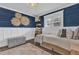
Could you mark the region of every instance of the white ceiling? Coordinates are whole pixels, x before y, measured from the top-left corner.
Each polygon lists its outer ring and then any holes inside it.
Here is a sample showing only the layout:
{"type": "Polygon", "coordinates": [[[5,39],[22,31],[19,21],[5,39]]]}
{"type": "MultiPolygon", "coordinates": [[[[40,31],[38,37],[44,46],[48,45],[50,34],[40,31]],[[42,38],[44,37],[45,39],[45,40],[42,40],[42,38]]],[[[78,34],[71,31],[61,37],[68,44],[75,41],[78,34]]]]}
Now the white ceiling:
{"type": "Polygon", "coordinates": [[[63,8],[70,6],[76,3],[39,3],[38,7],[31,9],[31,7],[29,7],[29,3],[0,3],[0,7],[2,7],[16,11],[29,15],[33,16],[38,15],[43,15],[50,12],[63,8]]]}

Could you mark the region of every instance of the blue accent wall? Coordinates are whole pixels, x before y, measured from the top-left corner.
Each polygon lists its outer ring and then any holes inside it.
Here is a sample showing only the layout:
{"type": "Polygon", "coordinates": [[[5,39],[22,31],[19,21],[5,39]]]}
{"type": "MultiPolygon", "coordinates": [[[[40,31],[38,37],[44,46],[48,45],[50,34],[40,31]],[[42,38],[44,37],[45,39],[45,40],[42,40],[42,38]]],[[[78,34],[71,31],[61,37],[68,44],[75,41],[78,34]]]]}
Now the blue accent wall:
{"type": "MultiPolygon", "coordinates": [[[[44,16],[52,14],[58,12],[62,10],[64,10],[64,14],[63,12],[64,15],[63,16],[64,20],[63,18],[63,23],[64,27],[77,26],[79,26],[79,3],[76,4],[65,8],[64,8],[51,12],[47,14],[41,16],[42,18],[40,19],[44,20],[44,16]]],[[[44,24],[43,23],[43,25],[44,25],[44,24]]]]}
{"type": "Polygon", "coordinates": [[[77,5],[74,5],[64,9],[64,26],[67,26],[65,27],[70,26],[79,26],[79,4],[75,4],[77,5]]]}
{"type": "Polygon", "coordinates": [[[4,8],[0,7],[0,27],[25,27],[34,28],[35,26],[35,17],[34,17],[20,13],[23,15],[28,17],[30,21],[30,24],[26,26],[22,25],[18,26],[14,26],[12,25],[10,20],[13,18],[16,12],[16,11],[9,10],[4,8]]]}

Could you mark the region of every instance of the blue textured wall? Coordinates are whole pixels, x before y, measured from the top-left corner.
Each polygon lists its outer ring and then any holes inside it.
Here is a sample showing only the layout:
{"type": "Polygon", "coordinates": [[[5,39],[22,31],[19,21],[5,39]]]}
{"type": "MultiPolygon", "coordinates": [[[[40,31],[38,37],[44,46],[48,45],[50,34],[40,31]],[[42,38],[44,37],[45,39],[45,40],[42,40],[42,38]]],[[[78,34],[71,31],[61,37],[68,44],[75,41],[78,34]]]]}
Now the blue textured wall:
{"type": "MultiPolygon", "coordinates": [[[[0,27],[16,27],[16,26],[14,26],[12,25],[10,19],[11,21],[12,17],[14,17],[14,16],[16,12],[16,11],[9,10],[4,8],[0,7],[0,27]]],[[[28,17],[30,21],[30,24],[27,26],[22,26],[24,25],[17,26],[18,27],[27,27],[34,28],[35,26],[35,18],[31,16],[23,14],[21,14],[28,17]]]]}
{"type": "Polygon", "coordinates": [[[79,26],[79,4],[75,4],[77,5],[74,5],[64,9],[64,26],[79,26]]]}
{"type": "Polygon", "coordinates": [[[64,27],[75,26],[79,26],[79,4],[75,4],[75,5],[70,6],[66,8],[60,9],[49,13],[41,16],[43,18],[40,18],[44,20],[43,16],[44,18],[44,16],[52,14],[58,12],[62,10],[64,10],[64,11],[63,15],[64,13],[63,19],[64,17],[63,21],[64,27]]]}

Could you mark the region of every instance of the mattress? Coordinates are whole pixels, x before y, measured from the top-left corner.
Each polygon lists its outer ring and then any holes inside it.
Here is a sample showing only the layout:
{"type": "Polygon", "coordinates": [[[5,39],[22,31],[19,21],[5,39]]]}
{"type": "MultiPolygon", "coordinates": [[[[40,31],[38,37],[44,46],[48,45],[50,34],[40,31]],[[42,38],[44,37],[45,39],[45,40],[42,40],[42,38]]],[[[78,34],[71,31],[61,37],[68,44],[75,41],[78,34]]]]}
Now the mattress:
{"type": "Polygon", "coordinates": [[[63,38],[54,37],[50,37],[44,36],[44,40],[43,41],[48,43],[53,44],[65,49],[70,51],[70,48],[71,44],[69,39],[63,38]]]}

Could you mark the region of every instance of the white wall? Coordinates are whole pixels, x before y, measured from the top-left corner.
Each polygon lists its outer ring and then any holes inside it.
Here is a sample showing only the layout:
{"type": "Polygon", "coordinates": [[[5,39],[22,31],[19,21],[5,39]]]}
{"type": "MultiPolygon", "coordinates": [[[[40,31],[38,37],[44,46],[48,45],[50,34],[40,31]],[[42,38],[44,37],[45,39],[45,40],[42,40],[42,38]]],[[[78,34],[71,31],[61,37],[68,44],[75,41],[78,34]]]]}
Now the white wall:
{"type": "Polygon", "coordinates": [[[28,40],[29,40],[34,38],[35,32],[35,28],[1,28],[0,26],[0,47],[8,45],[7,44],[7,39],[10,38],[22,36],[25,36],[27,41],[28,40]]]}

